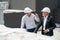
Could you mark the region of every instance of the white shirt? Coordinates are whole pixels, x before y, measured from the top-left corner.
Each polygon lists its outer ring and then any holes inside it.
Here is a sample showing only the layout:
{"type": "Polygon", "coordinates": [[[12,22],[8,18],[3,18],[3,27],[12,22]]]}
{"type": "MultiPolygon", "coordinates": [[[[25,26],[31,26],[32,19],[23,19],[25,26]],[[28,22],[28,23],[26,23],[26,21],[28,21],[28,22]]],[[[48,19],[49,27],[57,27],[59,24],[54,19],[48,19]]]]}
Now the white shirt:
{"type": "Polygon", "coordinates": [[[37,27],[36,23],[35,25],[35,19],[38,23],[40,21],[38,17],[37,17],[33,14],[32,13],[30,17],[26,15],[25,14],[22,18],[21,24],[21,28],[23,28],[25,23],[26,26],[26,29],[31,29],[37,27]]]}
{"type": "Polygon", "coordinates": [[[48,16],[46,16],[45,18],[44,16],[43,26],[43,30],[45,30],[46,23],[48,16]]]}

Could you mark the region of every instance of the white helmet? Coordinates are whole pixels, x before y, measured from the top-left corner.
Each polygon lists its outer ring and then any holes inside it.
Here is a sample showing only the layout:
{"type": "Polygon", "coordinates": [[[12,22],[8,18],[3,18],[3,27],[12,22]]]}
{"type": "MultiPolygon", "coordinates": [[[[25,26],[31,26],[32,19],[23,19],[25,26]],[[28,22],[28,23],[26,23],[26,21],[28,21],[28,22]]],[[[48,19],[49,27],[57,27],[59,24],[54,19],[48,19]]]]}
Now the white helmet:
{"type": "Polygon", "coordinates": [[[50,13],[51,12],[50,9],[51,8],[45,7],[40,11],[42,12],[46,12],[50,13]]]}
{"type": "Polygon", "coordinates": [[[24,10],[24,13],[29,13],[33,11],[33,10],[28,7],[27,6],[24,10]]]}

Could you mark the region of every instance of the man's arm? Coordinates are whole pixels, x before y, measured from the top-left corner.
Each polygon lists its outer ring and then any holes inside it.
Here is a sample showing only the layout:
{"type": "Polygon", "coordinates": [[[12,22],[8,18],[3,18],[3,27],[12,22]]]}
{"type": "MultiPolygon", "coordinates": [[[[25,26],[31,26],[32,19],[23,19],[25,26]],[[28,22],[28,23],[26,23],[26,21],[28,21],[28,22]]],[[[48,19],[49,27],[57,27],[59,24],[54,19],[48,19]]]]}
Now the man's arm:
{"type": "Polygon", "coordinates": [[[53,17],[51,17],[51,22],[50,20],[51,28],[48,29],[51,30],[52,30],[56,28],[55,22],[53,17]]]}
{"type": "Polygon", "coordinates": [[[40,20],[40,22],[38,26],[36,28],[34,32],[37,33],[37,32],[41,26],[42,24],[42,20],[40,20]]]}
{"type": "Polygon", "coordinates": [[[38,14],[36,12],[35,15],[35,20],[38,22],[40,22],[40,19],[38,14]]]}
{"type": "Polygon", "coordinates": [[[21,24],[21,28],[25,27],[24,26],[25,20],[24,22],[24,17],[22,17],[21,24]]]}

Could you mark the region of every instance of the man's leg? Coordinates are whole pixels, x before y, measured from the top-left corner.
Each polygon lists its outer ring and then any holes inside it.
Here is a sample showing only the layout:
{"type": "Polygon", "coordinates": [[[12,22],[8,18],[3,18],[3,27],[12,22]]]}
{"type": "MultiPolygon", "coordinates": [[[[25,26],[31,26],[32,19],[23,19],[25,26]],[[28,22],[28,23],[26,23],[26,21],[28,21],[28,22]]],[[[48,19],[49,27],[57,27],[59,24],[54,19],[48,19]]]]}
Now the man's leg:
{"type": "Polygon", "coordinates": [[[27,29],[28,32],[34,32],[35,28],[31,28],[33,29],[27,29]]]}

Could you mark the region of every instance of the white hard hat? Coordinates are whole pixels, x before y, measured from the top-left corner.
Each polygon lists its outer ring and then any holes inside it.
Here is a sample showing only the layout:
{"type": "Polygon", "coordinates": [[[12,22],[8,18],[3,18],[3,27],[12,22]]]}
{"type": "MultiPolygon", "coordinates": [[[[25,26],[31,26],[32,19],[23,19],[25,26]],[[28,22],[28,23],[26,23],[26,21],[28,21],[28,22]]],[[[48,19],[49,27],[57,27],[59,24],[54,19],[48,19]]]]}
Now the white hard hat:
{"type": "Polygon", "coordinates": [[[24,10],[24,13],[29,13],[33,11],[33,10],[28,7],[27,6],[24,10]]]}
{"type": "Polygon", "coordinates": [[[50,13],[51,12],[50,9],[51,8],[45,7],[40,11],[42,12],[46,12],[50,13]]]}

